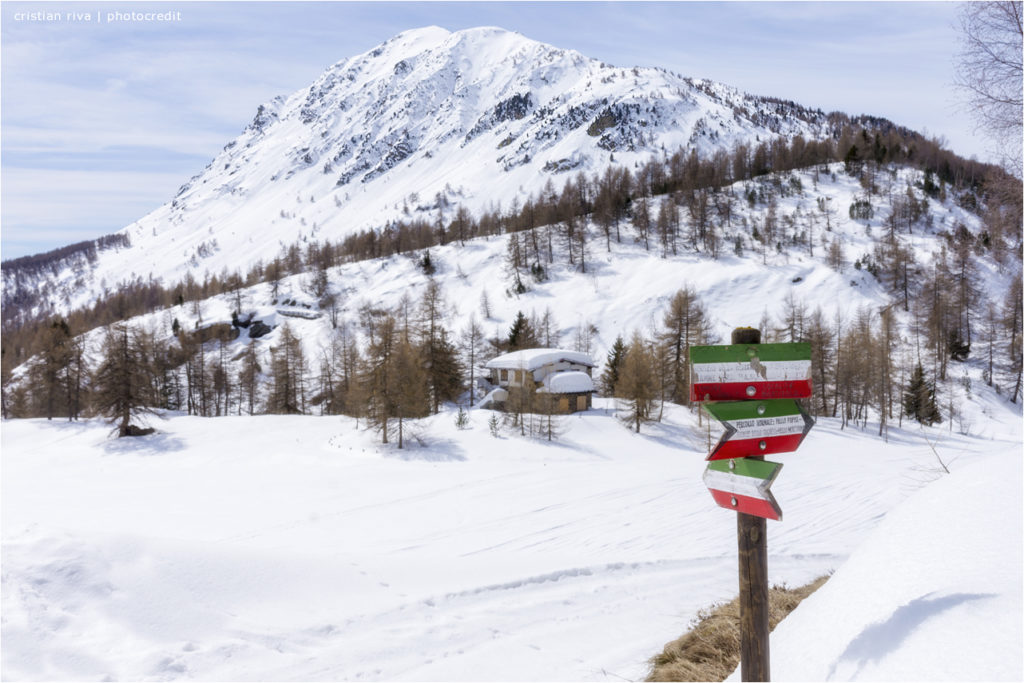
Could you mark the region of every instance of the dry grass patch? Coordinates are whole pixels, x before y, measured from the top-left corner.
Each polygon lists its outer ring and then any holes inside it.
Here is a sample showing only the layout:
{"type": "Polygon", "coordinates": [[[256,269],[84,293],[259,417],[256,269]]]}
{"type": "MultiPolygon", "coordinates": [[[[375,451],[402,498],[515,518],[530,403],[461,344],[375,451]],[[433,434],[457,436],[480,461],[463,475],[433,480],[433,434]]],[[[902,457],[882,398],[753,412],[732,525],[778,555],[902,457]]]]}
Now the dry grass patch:
{"type": "MultiPolygon", "coordinates": [[[[650,659],[651,669],[646,681],[722,681],[732,673],[739,664],[740,656],[739,604],[738,597],[730,602],[702,610],[698,614],[690,630],[679,638],[666,644],[663,652],[650,659]]],[[[772,630],[804,599],[826,582],[829,576],[824,575],[803,586],[796,588],[781,586],[772,587],[769,592],[769,623],[772,630]]]]}

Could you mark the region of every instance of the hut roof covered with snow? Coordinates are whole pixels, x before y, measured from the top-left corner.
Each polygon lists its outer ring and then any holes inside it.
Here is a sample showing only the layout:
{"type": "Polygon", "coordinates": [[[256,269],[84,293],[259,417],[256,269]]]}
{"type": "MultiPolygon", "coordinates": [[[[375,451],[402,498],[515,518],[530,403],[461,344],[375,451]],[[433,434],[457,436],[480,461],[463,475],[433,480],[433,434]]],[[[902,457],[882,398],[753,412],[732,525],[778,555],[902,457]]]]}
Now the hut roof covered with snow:
{"type": "Polygon", "coordinates": [[[595,367],[595,363],[587,353],[558,349],[542,348],[536,348],[516,351],[499,356],[486,363],[488,369],[535,370],[547,365],[552,365],[563,362],[590,367],[595,367]]]}

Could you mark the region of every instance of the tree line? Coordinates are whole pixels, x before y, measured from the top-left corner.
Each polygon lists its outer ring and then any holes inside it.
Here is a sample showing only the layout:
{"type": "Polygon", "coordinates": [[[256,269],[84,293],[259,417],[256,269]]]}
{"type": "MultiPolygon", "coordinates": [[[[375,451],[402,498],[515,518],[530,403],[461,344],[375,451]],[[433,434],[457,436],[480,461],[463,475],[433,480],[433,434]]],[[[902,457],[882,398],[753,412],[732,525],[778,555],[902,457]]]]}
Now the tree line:
{"type": "MultiPolygon", "coordinates": [[[[558,345],[557,326],[549,309],[542,314],[518,314],[507,333],[487,337],[475,312],[458,334],[448,326],[450,306],[437,280],[430,278],[419,301],[406,295],[393,310],[364,304],[353,321],[343,320],[333,327],[327,343],[311,353],[289,321],[282,324],[273,344],[251,336],[246,344],[232,344],[253,322],[235,314],[233,322],[187,331],[174,320],[171,334],[121,322],[108,326],[93,353],[85,347],[85,340],[61,318],[46,328],[40,351],[27,365],[23,381],[12,383],[10,374],[4,375],[2,402],[3,417],[40,417],[76,420],[81,417],[106,416],[121,437],[145,433],[146,415],[158,410],[180,411],[199,416],[274,414],[350,415],[380,433],[384,443],[395,441],[401,449],[409,439],[409,421],[439,412],[442,405],[467,395],[470,406],[477,400],[478,370],[490,357],[518,349],[558,345]]],[[[518,415],[543,403],[532,394],[522,398],[513,426],[519,427],[518,415]]],[[[549,438],[554,421],[548,419],[549,438]]]]}
{"type": "MultiPolygon", "coordinates": [[[[851,218],[864,218],[877,195],[887,195],[890,211],[873,251],[860,255],[852,266],[868,270],[892,292],[899,306],[912,320],[915,354],[934,381],[946,381],[949,361],[962,361],[980,341],[987,358],[986,383],[1010,384],[1012,401],[1020,394],[1020,288],[1019,271],[1003,301],[982,301],[977,256],[988,252],[998,261],[1009,261],[1013,252],[1006,244],[1020,244],[1019,204],[994,200],[976,162],[963,162],[935,145],[923,144],[933,157],[918,186],[900,188],[886,169],[887,159],[916,156],[902,146],[899,129],[887,129],[888,137],[846,127],[835,145],[796,138],[718,154],[708,161],[691,152],[648,163],[635,175],[627,169],[609,168],[600,176],[570,178],[559,193],[550,181],[542,194],[504,215],[486,214],[476,221],[460,206],[446,226],[441,197],[436,226],[422,225],[417,244],[433,245],[479,237],[482,228],[507,233],[506,265],[510,293],[523,293],[532,281],[541,281],[557,258],[584,272],[593,236],[607,245],[624,237],[660,250],[663,256],[687,248],[716,257],[722,245],[715,232],[736,219],[735,204],[742,201],[765,210],[763,220],[749,226],[749,242],[736,237],[737,253],[749,244],[759,245],[765,260],[769,251],[803,245],[813,257],[815,224],[830,264],[841,271],[847,261],[839,240],[826,240],[838,211],[819,199],[816,212],[799,219],[778,215],[778,197],[803,191],[798,178],[775,172],[748,181],[741,198],[728,183],[735,174],[802,163],[844,149],[844,170],[859,179],[865,193],[849,207],[851,218]],[[966,208],[983,211],[985,229],[977,236],[960,224],[946,234],[943,247],[928,269],[915,262],[915,253],[903,239],[929,219],[926,197],[942,198],[953,191],[966,208]],[[648,200],[662,194],[657,216],[650,216],[648,200]]],[[[340,300],[329,286],[328,268],[365,257],[353,244],[370,235],[379,247],[391,233],[370,232],[335,243],[294,244],[267,265],[257,264],[245,275],[227,273],[199,282],[190,274],[172,290],[142,278],[121,287],[89,308],[60,318],[17,325],[14,318],[5,320],[2,373],[5,390],[14,367],[37,354],[50,375],[33,378],[38,386],[54,387],[53,368],[61,368],[65,399],[48,389],[44,407],[35,402],[17,413],[52,416],[59,399],[75,415],[83,403],[79,387],[84,373],[77,336],[101,324],[111,325],[143,311],[179,306],[221,293],[236,297],[236,315],[241,314],[241,290],[252,283],[268,282],[276,302],[283,277],[307,271],[306,288],[338,328],[340,300]]],[[[160,388],[161,396],[174,395],[175,401],[161,404],[203,415],[227,414],[230,382],[224,350],[208,359],[203,339],[175,330],[179,345],[161,350],[158,373],[172,378],[160,388]],[[184,367],[183,383],[171,370],[184,367]]],[[[285,374],[272,405],[274,411],[306,412],[305,383],[286,381],[295,372],[285,374]]],[[[250,357],[246,378],[236,383],[247,388],[252,411],[262,371],[250,357]]],[[[284,346],[283,368],[299,367],[305,361],[284,346]]],[[[867,405],[853,400],[853,389],[845,389],[830,405],[867,405]]],[[[420,266],[429,276],[436,268],[427,249],[420,252],[420,266]]],[[[431,364],[441,345],[433,332],[427,349],[431,364]]],[[[345,363],[326,372],[349,378],[345,363]]],[[[864,408],[841,412],[850,419],[860,419],[864,408]]],[[[360,328],[367,336],[378,328],[363,321],[360,328]]],[[[674,389],[672,401],[686,402],[674,389]]]]}
{"type": "MultiPolygon", "coordinates": [[[[345,263],[409,253],[480,237],[509,235],[513,288],[526,287],[526,274],[541,280],[556,258],[564,258],[570,266],[586,272],[589,253],[602,242],[606,249],[625,235],[666,256],[687,249],[717,257],[724,247],[723,231],[734,227],[737,202],[770,204],[764,225],[750,226],[751,241],[766,257],[771,249],[782,250],[785,230],[771,208],[773,192],[764,193],[762,184],[747,186],[745,197],[736,197],[733,183],[771,178],[780,193],[794,189],[782,181],[784,172],[842,161],[865,185],[865,204],[870,207],[870,196],[886,190],[884,169],[898,163],[927,171],[925,190],[934,196],[952,191],[966,209],[981,212],[986,227],[980,244],[1003,261],[1020,251],[1022,207],[1020,182],[997,167],[959,158],[936,142],[883,119],[832,114],[832,136],[821,140],[779,139],[717,151],[708,159],[691,149],[658,155],[632,169],[613,166],[589,177],[582,173],[567,179],[560,191],[551,180],[538,195],[503,211],[486,211],[475,217],[462,205],[452,205],[442,192],[435,197],[433,218],[411,218],[353,234],[335,242],[300,240],[269,261],[255,263],[245,272],[208,273],[200,282],[191,273],[172,285],[140,277],[121,283],[87,308],[72,311],[61,317],[76,330],[85,331],[185,302],[195,301],[269,282],[276,298],[278,285],[285,277],[309,271],[325,283],[327,269],[345,263]],[[654,213],[652,197],[669,196],[654,213]],[[586,227],[588,220],[599,229],[596,239],[586,227]]],[[[55,316],[46,309],[37,277],[59,265],[67,254],[59,250],[44,258],[26,257],[5,263],[3,322],[4,361],[12,368],[36,354],[55,316]]],[[[829,229],[838,208],[821,206],[820,216],[808,216],[806,229],[790,231],[792,241],[804,244],[813,256],[815,223],[824,222],[829,229]]],[[[890,220],[893,233],[910,230],[920,205],[906,198],[891,196],[896,210],[890,220]]],[[[95,258],[95,250],[121,244],[111,237],[84,250],[85,258],[95,258]]],[[[842,263],[841,245],[832,242],[826,251],[830,262],[842,263]]],[[[731,248],[742,253],[745,241],[737,234],[731,248]]],[[[331,307],[331,295],[325,284],[321,306],[331,307]]],[[[901,253],[892,253],[899,271],[901,253]]]]}
{"type": "MultiPolygon", "coordinates": [[[[952,310],[938,311],[929,303],[914,308],[908,335],[899,334],[894,304],[879,311],[864,307],[848,320],[838,310],[831,318],[789,294],[779,319],[765,315],[758,325],[762,332],[762,343],[803,342],[811,344],[813,396],[804,402],[811,415],[840,418],[842,428],[852,424],[864,428],[870,420],[877,420],[881,437],[886,435],[891,424],[902,426],[905,420],[928,425],[963,419],[953,388],[968,396],[972,386],[964,364],[967,353],[948,355],[946,362],[928,338],[942,339],[943,330],[936,327],[952,310]],[[961,365],[959,374],[953,372],[954,365],[961,365]]],[[[599,384],[604,395],[618,398],[620,417],[638,433],[644,423],[661,420],[665,403],[690,406],[689,350],[691,346],[722,343],[711,331],[708,315],[695,290],[688,286],[676,291],[657,328],[647,331],[633,330],[627,342],[620,334],[608,351],[599,384]]],[[[1014,403],[1022,395],[1021,288],[1017,279],[1001,307],[991,306],[976,338],[984,350],[983,381],[1014,403]]]]}
{"type": "MultiPolygon", "coordinates": [[[[145,415],[159,408],[203,416],[238,414],[323,414],[352,416],[402,448],[416,435],[415,420],[438,413],[444,403],[478,401],[479,369],[495,355],[525,348],[562,346],[563,336],[549,308],[540,314],[518,312],[506,332],[488,337],[475,311],[457,332],[447,325],[449,305],[439,283],[431,278],[418,301],[405,296],[393,310],[363,305],[356,319],[334,326],[327,342],[311,354],[292,325],[285,321],[272,345],[259,338],[232,347],[247,321],[188,332],[177,326],[175,336],[121,323],[106,328],[97,354],[89,354],[64,320],[48,326],[44,350],[28,365],[26,382],[4,382],[3,417],[75,418],[106,415],[122,437],[145,432],[145,415]]],[[[959,413],[952,388],[970,392],[968,373],[953,370],[966,361],[966,353],[949,353],[943,362],[936,348],[949,345],[947,322],[957,315],[958,298],[948,282],[935,281],[915,300],[903,335],[897,326],[897,303],[881,310],[861,309],[850,319],[813,310],[791,293],[784,301],[780,317],[759,320],[763,342],[806,342],[811,345],[814,394],[805,404],[811,414],[839,418],[843,427],[878,420],[880,436],[907,419],[930,425],[948,420],[951,428],[959,413]]],[[[645,423],[661,420],[666,403],[690,406],[689,348],[719,342],[699,293],[689,284],[673,294],[654,329],[618,336],[609,349],[597,385],[603,395],[616,398],[619,416],[637,433],[645,423]]],[[[984,381],[1015,403],[1021,393],[1021,292],[1018,278],[1002,306],[988,306],[971,341],[983,349],[984,381]]],[[[530,382],[510,389],[506,405],[506,424],[523,435],[557,438],[559,426],[555,402],[530,382]]],[[[589,353],[595,328],[582,326],[572,343],[575,349],[589,353]]],[[[487,300],[481,300],[481,316],[486,319],[487,300]]]]}

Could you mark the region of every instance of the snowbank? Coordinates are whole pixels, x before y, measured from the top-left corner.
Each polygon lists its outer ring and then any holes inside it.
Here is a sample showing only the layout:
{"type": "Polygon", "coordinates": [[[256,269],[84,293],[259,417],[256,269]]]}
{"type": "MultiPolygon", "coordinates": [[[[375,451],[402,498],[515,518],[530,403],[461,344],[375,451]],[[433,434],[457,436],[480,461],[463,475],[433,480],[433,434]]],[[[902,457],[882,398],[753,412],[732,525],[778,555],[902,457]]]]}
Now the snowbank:
{"type": "MultiPolygon", "coordinates": [[[[998,453],[945,475],[894,509],[823,588],[809,598],[775,630],[771,638],[771,672],[773,679],[797,681],[853,680],[897,681],[936,680],[1021,680],[1024,634],[1022,630],[1022,470],[1019,448],[998,453]]],[[[729,680],[739,680],[738,670],[729,680]]]]}
{"type": "MultiPolygon", "coordinates": [[[[348,418],[284,416],[202,418],[179,416],[153,423],[159,433],[143,439],[110,439],[107,423],[15,420],[2,424],[2,679],[7,680],[640,680],[650,657],[683,631],[701,608],[736,595],[735,515],[715,506],[701,480],[709,434],[686,409],[667,405],[664,419],[636,435],[614,418],[614,401],[596,398],[593,410],[560,418],[555,443],[520,437],[518,428],[491,436],[488,411],[469,409],[466,429],[457,428],[453,409],[409,425],[420,437],[400,452],[348,418]]],[[[992,678],[1020,676],[1020,464],[990,454],[997,442],[934,429],[891,429],[889,443],[822,417],[797,453],[781,455],[787,467],[773,487],[787,521],[769,526],[769,580],[797,586],[836,568],[836,577],[782,625],[773,640],[775,680],[825,677],[992,678]],[[924,489],[911,478],[935,461],[925,436],[944,454],[959,454],[958,470],[924,489]]],[[[1020,445],[1020,416],[985,423],[1020,445]]]]}
{"type": "Polygon", "coordinates": [[[551,374],[545,377],[543,383],[544,387],[539,391],[546,391],[552,393],[574,393],[591,392],[595,390],[592,378],[584,372],[576,371],[566,371],[551,374]]]}

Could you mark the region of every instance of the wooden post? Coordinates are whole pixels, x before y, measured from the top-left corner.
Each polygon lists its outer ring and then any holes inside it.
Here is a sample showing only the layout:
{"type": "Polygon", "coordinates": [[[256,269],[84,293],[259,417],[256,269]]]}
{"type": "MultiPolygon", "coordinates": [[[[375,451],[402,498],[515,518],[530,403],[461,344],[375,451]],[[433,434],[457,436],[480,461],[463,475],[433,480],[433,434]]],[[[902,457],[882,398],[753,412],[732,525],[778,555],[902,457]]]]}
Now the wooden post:
{"type": "MultiPolygon", "coordinates": [[[[766,519],[737,512],[737,527],[739,570],[739,581],[741,676],[742,681],[770,681],[769,628],[766,525],[766,519]]],[[[736,328],[732,334],[731,344],[760,344],[761,332],[754,328],[736,328]]],[[[763,460],[763,457],[752,456],[752,459],[763,460]]]]}

